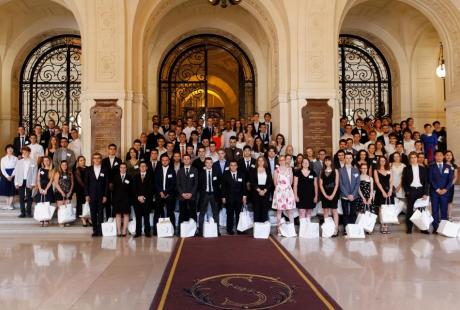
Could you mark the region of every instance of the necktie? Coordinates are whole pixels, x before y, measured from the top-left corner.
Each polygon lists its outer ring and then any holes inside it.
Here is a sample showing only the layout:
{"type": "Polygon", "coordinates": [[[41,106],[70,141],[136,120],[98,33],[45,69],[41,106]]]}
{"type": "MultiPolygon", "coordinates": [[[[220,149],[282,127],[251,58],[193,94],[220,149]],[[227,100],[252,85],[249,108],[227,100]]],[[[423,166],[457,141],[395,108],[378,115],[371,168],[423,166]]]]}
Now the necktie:
{"type": "Polygon", "coordinates": [[[186,175],[188,178],[189,174],[189,168],[186,168],[186,175]]]}
{"type": "Polygon", "coordinates": [[[125,175],[122,175],[121,180],[122,178],[122,183],[123,183],[125,179],[125,175]]]}
{"type": "Polygon", "coordinates": [[[233,176],[233,180],[236,181],[236,174],[232,174],[233,176]]]}
{"type": "Polygon", "coordinates": [[[212,184],[211,171],[208,171],[208,192],[212,192],[213,191],[212,186],[212,184]]]}
{"type": "Polygon", "coordinates": [[[249,169],[250,161],[246,161],[246,168],[249,169]]]}
{"type": "Polygon", "coordinates": [[[441,174],[442,174],[442,164],[438,164],[438,167],[441,174]]]}
{"type": "Polygon", "coordinates": [[[152,164],[153,170],[155,170],[156,166],[156,162],[154,161],[152,164]]]}
{"type": "Polygon", "coordinates": [[[141,174],[142,183],[144,181],[145,175],[146,174],[141,174]]]}

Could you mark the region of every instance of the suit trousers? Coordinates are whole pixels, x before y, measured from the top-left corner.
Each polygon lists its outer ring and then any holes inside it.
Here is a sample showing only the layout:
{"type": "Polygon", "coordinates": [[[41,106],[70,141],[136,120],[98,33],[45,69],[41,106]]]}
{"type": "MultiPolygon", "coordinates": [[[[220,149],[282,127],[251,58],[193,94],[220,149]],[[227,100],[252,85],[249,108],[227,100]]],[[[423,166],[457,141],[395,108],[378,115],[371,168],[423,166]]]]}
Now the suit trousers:
{"type": "Polygon", "coordinates": [[[236,228],[238,225],[239,219],[239,215],[241,211],[242,207],[242,197],[238,197],[234,198],[232,197],[231,199],[227,199],[226,203],[227,219],[227,230],[228,232],[232,232],[234,227],[234,218],[236,215],[236,228]]]}
{"type": "Polygon", "coordinates": [[[410,220],[413,214],[414,210],[414,204],[416,200],[424,196],[424,191],[422,187],[417,188],[411,187],[409,191],[406,195],[408,199],[407,205],[406,220],[407,231],[412,231],[413,224],[410,220]]]}
{"type": "Polygon", "coordinates": [[[156,198],[156,203],[154,211],[154,218],[153,227],[155,233],[156,231],[156,225],[158,222],[159,218],[169,217],[172,224],[175,229],[175,200],[173,196],[169,194],[166,198],[162,198],[158,195],[156,198]],[[165,212],[165,207],[166,209],[166,215],[165,212]]]}
{"type": "Polygon", "coordinates": [[[32,190],[31,188],[27,188],[26,184],[26,180],[25,179],[20,187],[19,186],[20,206],[21,214],[24,215],[31,216],[32,214],[32,190]]]}
{"type": "Polygon", "coordinates": [[[439,215],[441,215],[441,220],[447,220],[448,218],[448,193],[444,194],[445,195],[440,195],[435,192],[434,192],[430,195],[432,207],[432,215],[434,220],[432,224],[433,226],[433,231],[437,231],[437,229],[439,225],[440,220],[439,215]]]}
{"type": "Polygon", "coordinates": [[[134,208],[136,219],[136,235],[141,235],[142,233],[142,223],[144,226],[144,234],[150,234],[151,232],[150,219],[150,205],[147,203],[141,203],[137,200],[134,208]]]}
{"type": "Polygon", "coordinates": [[[101,225],[104,220],[104,205],[102,202],[102,197],[90,197],[90,210],[93,229],[94,234],[95,233],[100,233],[102,232],[101,225]]]}
{"type": "Polygon", "coordinates": [[[211,206],[214,222],[218,224],[219,222],[219,207],[213,193],[204,192],[200,193],[200,206],[199,225],[199,229],[200,233],[203,233],[204,218],[205,218],[207,212],[208,206],[209,205],[211,206]]]}
{"type": "Polygon", "coordinates": [[[185,200],[180,200],[179,203],[179,224],[185,221],[188,221],[191,217],[196,223],[197,219],[196,201],[194,200],[189,199],[185,200]]]}
{"type": "Polygon", "coordinates": [[[254,222],[264,222],[268,220],[268,198],[269,194],[268,192],[264,195],[266,196],[261,196],[257,193],[254,192],[252,196],[252,202],[254,213],[254,222]]]}
{"type": "Polygon", "coordinates": [[[357,216],[356,211],[356,199],[352,201],[350,201],[346,199],[341,199],[341,203],[343,211],[343,225],[345,229],[348,224],[354,224],[356,220],[357,216]]]}

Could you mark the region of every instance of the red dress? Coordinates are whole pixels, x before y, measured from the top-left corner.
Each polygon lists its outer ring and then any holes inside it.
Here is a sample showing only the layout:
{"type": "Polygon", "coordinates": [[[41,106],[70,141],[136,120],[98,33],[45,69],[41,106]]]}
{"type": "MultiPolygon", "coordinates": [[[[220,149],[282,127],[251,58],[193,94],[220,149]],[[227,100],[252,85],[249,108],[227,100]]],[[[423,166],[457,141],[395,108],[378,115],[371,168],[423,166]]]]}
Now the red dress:
{"type": "Polygon", "coordinates": [[[221,148],[222,140],[222,136],[212,136],[212,141],[215,142],[216,146],[216,150],[219,150],[221,148]]]}

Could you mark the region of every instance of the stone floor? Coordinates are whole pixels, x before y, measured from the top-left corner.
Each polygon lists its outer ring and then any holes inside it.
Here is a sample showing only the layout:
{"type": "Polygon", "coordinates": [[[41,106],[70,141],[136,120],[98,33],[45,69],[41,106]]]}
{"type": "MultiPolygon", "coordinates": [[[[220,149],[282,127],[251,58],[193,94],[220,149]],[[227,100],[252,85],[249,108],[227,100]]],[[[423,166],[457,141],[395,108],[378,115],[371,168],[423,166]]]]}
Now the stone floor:
{"type": "MultiPolygon", "coordinates": [[[[0,291],[1,309],[131,309],[148,309],[154,295],[163,271],[176,240],[172,239],[140,238],[135,240],[131,238],[104,238],[90,239],[89,232],[81,234],[0,234],[0,291]]],[[[334,239],[293,239],[280,238],[281,242],[294,256],[345,309],[457,309],[457,291],[460,286],[460,239],[448,239],[440,236],[415,234],[409,236],[399,231],[389,235],[374,234],[363,240],[347,240],[342,237],[334,239]]]]}

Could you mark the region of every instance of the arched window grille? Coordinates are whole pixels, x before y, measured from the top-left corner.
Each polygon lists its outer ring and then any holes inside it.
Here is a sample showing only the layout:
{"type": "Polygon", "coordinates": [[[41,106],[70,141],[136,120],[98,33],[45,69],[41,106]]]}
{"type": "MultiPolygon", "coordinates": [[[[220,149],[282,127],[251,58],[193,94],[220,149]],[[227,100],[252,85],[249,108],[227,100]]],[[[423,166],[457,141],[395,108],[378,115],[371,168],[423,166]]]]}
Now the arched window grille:
{"type": "Polygon", "coordinates": [[[381,51],[370,42],[360,37],[353,35],[340,35],[338,48],[339,56],[339,99],[341,110],[341,115],[347,117],[352,124],[359,117],[364,118],[368,117],[372,119],[391,116],[392,110],[391,79],[391,74],[389,66],[381,51]]]}
{"type": "Polygon", "coordinates": [[[48,39],[42,42],[31,51],[25,60],[21,71],[19,84],[20,86],[20,92],[19,96],[20,104],[19,114],[20,118],[20,124],[30,131],[34,124],[46,125],[48,120],[53,119],[58,126],[67,121],[71,127],[80,128],[80,106],[79,99],[81,91],[81,66],[80,62],[81,54],[81,40],[79,35],[60,35],[48,39]]]}

